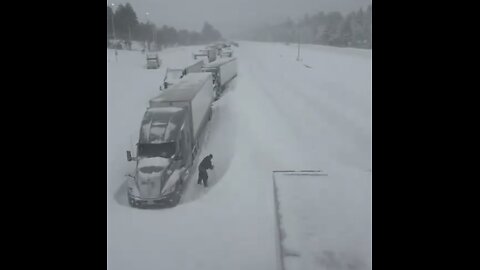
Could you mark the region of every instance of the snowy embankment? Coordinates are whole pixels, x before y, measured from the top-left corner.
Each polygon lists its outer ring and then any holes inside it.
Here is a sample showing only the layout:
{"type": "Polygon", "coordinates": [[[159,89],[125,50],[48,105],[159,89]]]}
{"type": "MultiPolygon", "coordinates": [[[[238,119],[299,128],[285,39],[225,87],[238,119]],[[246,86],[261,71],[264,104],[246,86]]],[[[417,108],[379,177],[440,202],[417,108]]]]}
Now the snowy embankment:
{"type": "MultiPolygon", "coordinates": [[[[200,47],[182,47],[158,52],[163,64],[160,70],[147,70],[142,67],[146,58],[139,52],[119,51],[117,63],[111,51],[107,51],[108,94],[107,115],[107,145],[108,269],[277,269],[277,241],[274,198],[272,184],[272,171],[284,169],[322,169],[332,176],[350,182],[345,192],[356,190],[355,175],[371,171],[371,54],[346,49],[334,53],[321,47],[304,47],[302,53],[303,62],[296,62],[296,47],[275,44],[240,42],[240,48],[234,48],[239,65],[238,77],[233,80],[222,98],[215,103],[213,118],[208,127],[200,157],[212,153],[215,170],[209,172],[210,189],[205,189],[196,183],[196,171],[189,184],[180,205],[172,209],[152,210],[131,209],[126,203],[125,174],[133,171],[133,164],[126,161],[125,150],[129,150],[137,137],[141,119],[150,98],[156,95],[167,66],[176,67],[193,63],[192,53],[200,47]]],[[[337,190],[345,186],[330,180],[323,188],[337,190]]],[[[331,212],[344,206],[332,204],[331,212]]],[[[366,183],[357,183],[363,188],[366,183]]],[[[367,214],[372,209],[364,209],[367,214]]]]}

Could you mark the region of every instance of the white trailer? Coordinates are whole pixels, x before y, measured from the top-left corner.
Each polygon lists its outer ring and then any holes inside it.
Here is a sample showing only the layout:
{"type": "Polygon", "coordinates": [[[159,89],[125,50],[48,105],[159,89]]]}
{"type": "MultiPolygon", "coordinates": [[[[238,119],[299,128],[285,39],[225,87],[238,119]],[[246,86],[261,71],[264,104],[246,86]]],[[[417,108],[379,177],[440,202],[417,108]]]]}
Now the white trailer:
{"type": "Polygon", "coordinates": [[[232,57],[233,55],[233,51],[229,49],[222,49],[220,53],[220,57],[232,57]]]}
{"type": "Polygon", "coordinates": [[[185,68],[185,74],[200,72],[202,71],[202,67],[205,65],[204,60],[200,60],[195,63],[185,68]]]}
{"type": "Polygon", "coordinates": [[[208,61],[208,62],[212,62],[216,60],[217,52],[218,51],[214,48],[209,48],[205,49],[201,49],[199,53],[195,53],[194,52],[193,57],[196,61],[197,57],[201,57],[203,56],[207,57],[208,61]]]}
{"type": "Polygon", "coordinates": [[[191,119],[192,143],[196,144],[200,132],[211,115],[211,105],[213,101],[214,93],[213,94],[212,76],[207,73],[191,73],[186,75],[175,84],[157,97],[150,100],[149,103],[150,108],[167,107],[187,107],[191,119]]]}
{"type": "Polygon", "coordinates": [[[237,58],[222,58],[213,62],[205,64],[202,69],[202,71],[212,73],[212,77],[216,95],[217,99],[221,94],[225,88],[228,82],[235,78],[237,74],[237,58]]]}
{"type": "MultiPolygon", "coordinates": [[[[202,68],[204,64],[204,60],[200,60],[190,65],[185,68],[167,68],[166,73],[164,78],[163,89],[166,89],[176,83],[187,74],[192,73],[202,72],[202,68]]],[[[162,87],[160,87],[160,90],[162,90],[162,87]]]]}
{"type": "MultiPolygon", "coordinates": [[[[164,82],[163,86],[165,90],[166,89],[170,86],[171,86],[180,80],[185,74],[185,69],[179,68],[167,68],[166,73],[164,78],[164,82]]],[[[161,87],[160,90],[162,90],[161,87]]]]}
{"type": "Polygon", "coordinates": [[[190,73],[156,97],[149,101],[149,107],[145,113],[141,126],[139,140],[137,144],[137,157],[132,157],[131,153],[127,150],[127,158],[130,162],[134,159],[137,163],[135,173],[128,182],[128,198],[130,205],[137,207],[160,206],[174,206],[179,202],[185,183],[192,174],[194,161],[199,148],[200,139],[206,126],[212,115],[213,89],[211,74],[205,73],[190,73]]]}

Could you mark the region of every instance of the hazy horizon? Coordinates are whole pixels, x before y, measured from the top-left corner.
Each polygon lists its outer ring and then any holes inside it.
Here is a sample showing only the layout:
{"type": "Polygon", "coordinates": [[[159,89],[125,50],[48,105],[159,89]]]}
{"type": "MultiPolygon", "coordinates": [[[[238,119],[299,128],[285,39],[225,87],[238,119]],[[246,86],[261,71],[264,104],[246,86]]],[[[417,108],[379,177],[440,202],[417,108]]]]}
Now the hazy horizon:
{"type": "Polygon", "coordinates": [[[224,37],[231,37],[239,34],[257,26],[267,23],[277,23],[284,20],[289,17],[295,21],[301,18],[307,13],[312,15],[321,11],[329,12],[334,11],[345,13],[356,11],[360,8],[366,8],[373,0],[129,0],[127,1],[107,1],[107,5],[115,2],[116,5],[130,3],[135,11],[139,22],[145,22],[148,20],[160,27],[164,25],[174,26],[177,29],[186,29],[192,31],[201,31],[204,22],[208,22],[221,32],[224,37]],[[148,17],[145,12],[149,13],[148,17]]]}

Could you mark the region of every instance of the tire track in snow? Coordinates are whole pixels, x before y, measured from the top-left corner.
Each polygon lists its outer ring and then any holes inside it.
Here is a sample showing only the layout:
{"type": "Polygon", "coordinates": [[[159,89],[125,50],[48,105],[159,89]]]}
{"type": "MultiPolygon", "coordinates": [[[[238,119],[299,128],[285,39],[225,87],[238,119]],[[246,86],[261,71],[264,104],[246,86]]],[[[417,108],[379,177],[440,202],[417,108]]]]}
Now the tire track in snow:
{"type": "Polygon", "coordinates": [[[303,143],[298,141],[296,131],[286,122],[283,110],[279,109],[274,99],[269,98],[268,94],[263,88],[262,81],[258,79],[256,75],[257,69],[255,68],[259,63],[259,59],[255,58],[255,52],[248,53],[243,53],[239,56],[244,64],[240,66],[239,72],[243,78],[238,83],[238,89],[235,98],[236,101],[243,104],[237,104],[237,112],[242,118],[242,128],[248,128],[250,135],[248,139],[253,147],[260,148],[252,150],[258,163],[263,165],[256,165],[262,170],[266,170],[285,169],[294,167],[300,169],[308,168],[312,161],[302,154],[303,143]]]}
{"type": "MultiPolygon", "coordinates": [[[[286,120],[284,122],[290,126],[300,140],[309,144],[309,148],[303,148],[302,152],[309,156],[311,160],[316,160],[321,163],[328,162],[332,160],[340,160],[347,165],[359,168],[371,167],[369,159],[363,158],[365,154],[371,156],[371,136],[366,132],[353,120],[328,104],[304,93],[305,84],[296,85],[290,81],[290,77],[281,74],[275,77],[267,77],[268,69],[264,64],[275,65],[275,59],[269,59],[270,54],[264,53],[262,58],[243,59],[252,63],[250,73],[269,102],[275,106],[278,113],[286,120]]],[[[248,55],[256,55],[252,53],[248,55]]]]}

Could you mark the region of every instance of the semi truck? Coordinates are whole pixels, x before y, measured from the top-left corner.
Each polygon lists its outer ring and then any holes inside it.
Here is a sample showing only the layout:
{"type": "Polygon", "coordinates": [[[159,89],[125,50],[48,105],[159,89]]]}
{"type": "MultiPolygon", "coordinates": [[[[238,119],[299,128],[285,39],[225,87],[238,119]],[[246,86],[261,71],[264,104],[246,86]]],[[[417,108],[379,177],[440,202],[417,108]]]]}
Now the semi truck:
{"type": "Polygon", "coordinates": [[[199,53],[193,54],[193,58],[196,60],[198,57],[202,57],[206,56],[208,60],[208,62],[212,62],[216,60],[217,53],[217,49],[213,48],[209,48],[205,49],[201,49],[199,53]]]}
{"type": "Polygon", "coordinates": [[[190,65],[185,68],[167,68],[165,76],[163,85],[164,89],[166,89],[177,82],[184,76],[187,74],[192,73],[201,72],[204,64],[204,60],[200,60],[190,65]]]}
{"type": "Polygon", "coordinates": [[[160,66],[161,62],[158,56],[158,54],[154,53],[147,53],[146,57],[147,59],[147,66],[146,64],[147,69],[158,69],[160,66]]]}
{"type": "Polygon", "coordinates": [[[233,51],[230,49],[222,49],[220,52],[220,57],[224,58],[225,57],[232,57],[233,55],[233,51]]]}
{"type": "Polygon", "coordinates": [[[174,206],[178,204],[185,184],[194,169],[194,161],[201,146],[200,143],[202,135],[212,115],[212,104],[214,96],[212,79],[212,75],[208,73],[192,73],[186,75],[176,83],[156,97],[150,100],[142,121],[138,140],[136,157],[132,156],[131,152],[127,150],[127,160],[136,162],[135,172],[128,181],[128,200],[130,205],[134,207],[163,206],[174,206]]]}
{"type": "Polygon", "coordinates": [[[212,77],[215,94],[215,99],[218,99],[224,90],[228,82],[235,78],[237,74],[237,61],[235,57],[231,58],[221,58],[213,62],[205,64],[202,68],[202,72],[208,72],[212,74],[212,77]]]}

